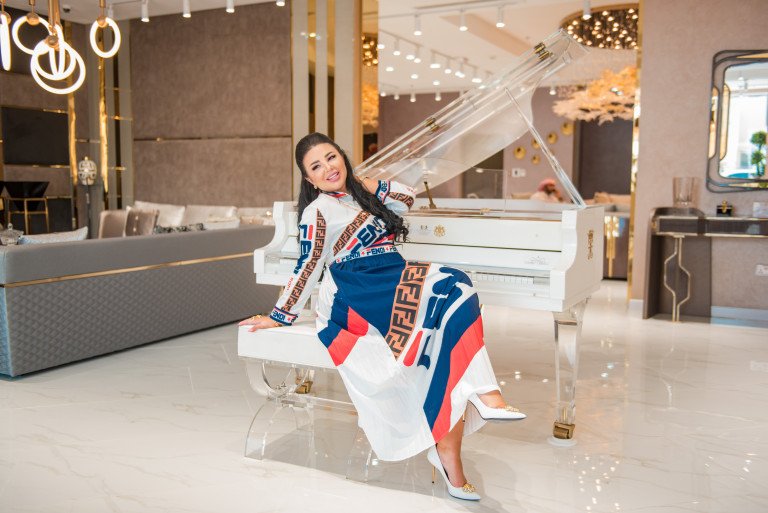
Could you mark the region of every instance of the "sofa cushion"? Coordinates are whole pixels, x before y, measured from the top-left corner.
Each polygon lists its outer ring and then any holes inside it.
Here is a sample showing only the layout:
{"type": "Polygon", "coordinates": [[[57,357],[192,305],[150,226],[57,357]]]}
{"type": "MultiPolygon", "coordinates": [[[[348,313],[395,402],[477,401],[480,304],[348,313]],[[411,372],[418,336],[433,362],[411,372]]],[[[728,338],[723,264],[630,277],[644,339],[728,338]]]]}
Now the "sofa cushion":
{"type": "Polygon", "coordinates": [[[157,210],[159,213],[157,225],[162,226],[177,226],[181,225],[184,216],[185,208],[184,206],[141,201],[135,201],[133,207],[140,210],[157,210]]]}
{"type": "Polygon", "coordinates": [[[17,244],[40,244],[64,242],[79,241],[86,239],[88,234],[88,227],[82,227],[80,229],[68,232],[59,232],[47,234],[31,235],[22,235],[17,244]]]}
{"type": "Polygon", "coordinates": [[[127,217],[125,225],[125,236],[147,235],[152,234],[157,222],[159,214],[158,210],[141,210],[134,207],[127,207],[127,217]]]}
{"type": "Polygon", "coordinates": [[[105,210],[101,211],[99,220],[98,239],[117,237],[121,237],[125,235],[125,231],[127,216],[127,210],[105,210]]]}
{"type": "Polygon", "coordinates": [[[205,230],[230,229],[238,228],[240,225],[240,219],[237,217],[210,217],[209,220],[203,223],[205,230]]]}
{"type": "Polygon", "coordinates": [[[199,223],[203,223],[207,221],[212,217],[225,217],[230,218],[235,216],[237,212],[237,208],[234,206],[221,206],[199,205],[187,205],[185,209],[184,215],[180,224],[185,225],[189,225],[199,223]]]}

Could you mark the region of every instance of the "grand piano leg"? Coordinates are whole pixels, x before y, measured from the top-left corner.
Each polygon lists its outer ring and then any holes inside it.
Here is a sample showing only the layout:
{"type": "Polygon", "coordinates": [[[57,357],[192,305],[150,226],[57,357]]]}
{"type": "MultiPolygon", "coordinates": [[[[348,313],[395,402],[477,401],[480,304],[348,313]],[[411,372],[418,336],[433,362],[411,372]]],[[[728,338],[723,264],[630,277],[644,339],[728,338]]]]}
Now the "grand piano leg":
{"type": "Polygon", "coordinates": [[[557,393],[557,414],[550,442],[555,445],[572,445],[576,442],[572,439],[575,426],[575,390],[578,372],[579,344],[583,315],[587,301],[583,300],[563,312],[553,312],[555,331],[555,377],[557,393]]]}

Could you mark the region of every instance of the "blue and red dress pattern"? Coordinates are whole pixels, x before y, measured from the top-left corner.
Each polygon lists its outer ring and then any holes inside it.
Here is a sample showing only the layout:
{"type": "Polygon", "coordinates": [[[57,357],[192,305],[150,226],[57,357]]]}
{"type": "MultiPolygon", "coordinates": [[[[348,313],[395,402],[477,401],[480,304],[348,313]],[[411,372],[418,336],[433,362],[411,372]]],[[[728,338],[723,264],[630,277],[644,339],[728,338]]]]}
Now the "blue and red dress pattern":
{"type": "MultiPolygon", "coordinates": [[[[465,435],[478,429],[484,424],[474,408],[466,409],[467,400],[473,394],[499,389],[483,341],[483,330],[478,298],[467,275],[457,269],[426,262],[406,262],[399,254],[382,220],[362,210],[350,196],[321,194],[305,211],[300,224],[301,256],[292,277],[270,317],[286,325],[293,322],[326,267],[318,298],[317,319],[319,339],[327,348],[340,373],[359,415],[359,423],[381,460],[400,460],[418,453],[439,441],[466,413],[465,435]]],[[[399,214],[405,213],[413,203],[414,195],[411,189],[395,182],[380,182],[376,195],[387,207],[399,214]]]]}

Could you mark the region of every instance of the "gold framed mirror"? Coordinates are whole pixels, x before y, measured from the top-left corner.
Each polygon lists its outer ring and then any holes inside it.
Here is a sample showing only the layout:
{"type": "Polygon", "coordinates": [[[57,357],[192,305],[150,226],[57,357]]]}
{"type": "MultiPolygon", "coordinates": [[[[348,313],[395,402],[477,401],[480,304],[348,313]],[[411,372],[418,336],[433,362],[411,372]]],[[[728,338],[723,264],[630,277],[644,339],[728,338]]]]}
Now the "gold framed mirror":
{"type": "Polygon", "coordinates": [[[768,110],[768,50],[743,51],[728,50],[717,53],[713,60],[708,139],[708,154],[707,187],[709,191],[720,192],[753,191],[759,189],[768,189],[768,178],[765,173],[766,159],[766,133],[768,126],[765,114],[768,110]]]}

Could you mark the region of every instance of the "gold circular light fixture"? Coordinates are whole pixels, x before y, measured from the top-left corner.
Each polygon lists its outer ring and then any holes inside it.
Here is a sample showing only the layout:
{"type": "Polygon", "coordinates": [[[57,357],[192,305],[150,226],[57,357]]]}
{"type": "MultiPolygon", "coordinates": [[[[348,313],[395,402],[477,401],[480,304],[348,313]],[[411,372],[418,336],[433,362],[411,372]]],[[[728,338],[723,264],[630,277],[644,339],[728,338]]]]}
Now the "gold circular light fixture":
{"type": "Polygon", "coordinates": [[[569,16],[561,23],[561,27],[576,41],[587,46],[609,49],[636,49],[638,44],[637,40],[638,30],[639,8],[638,4],[621,4],[623,5],[607,6],[599,10],[594,10],[591,17],[585,20],[582,16],[584,12],[580,11],[569,16]]]}

